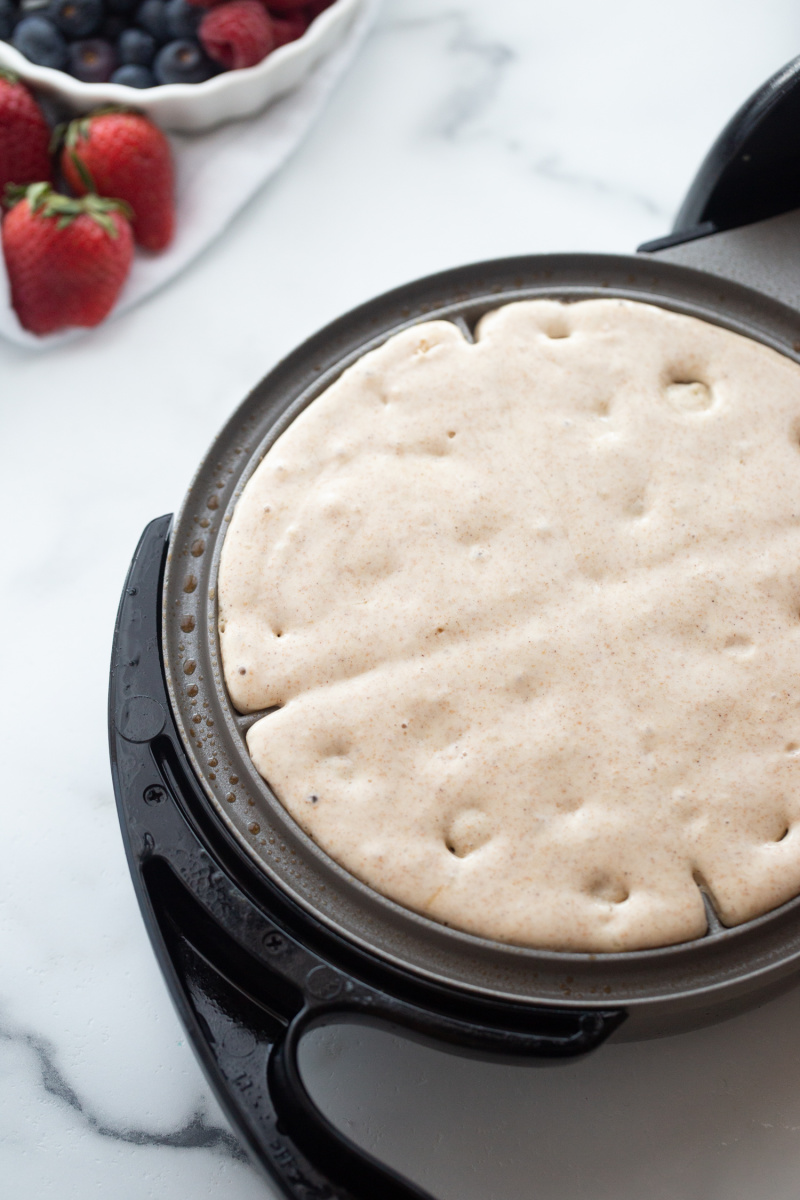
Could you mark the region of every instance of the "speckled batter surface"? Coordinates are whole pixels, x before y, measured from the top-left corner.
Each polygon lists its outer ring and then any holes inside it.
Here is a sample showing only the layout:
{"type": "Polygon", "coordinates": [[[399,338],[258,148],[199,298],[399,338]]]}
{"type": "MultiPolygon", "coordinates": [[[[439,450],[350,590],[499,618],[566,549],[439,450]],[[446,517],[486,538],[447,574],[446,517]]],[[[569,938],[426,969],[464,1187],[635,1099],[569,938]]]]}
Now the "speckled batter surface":
{"type": "Polygon", "coordinates": [[[226,681],[235,706],[244,713],[281,705],[250,728],[247,742],[256,767],[303,829],[347,870],[404,906],[489,939],[562,950],[617,951],[674,943],[703,934],[707,922],[698,882],[707,887],[725,924],[744,922],[800,892],[800,367],[757,343],[693,318],[624,300],[571,303],[532,301],[505,306],[482,319],[472,345],[448,322],[420,324],[363,358],[296,420],[268,453],[239,499],[223,549],[219,582],[221,638],[226,681]]]}

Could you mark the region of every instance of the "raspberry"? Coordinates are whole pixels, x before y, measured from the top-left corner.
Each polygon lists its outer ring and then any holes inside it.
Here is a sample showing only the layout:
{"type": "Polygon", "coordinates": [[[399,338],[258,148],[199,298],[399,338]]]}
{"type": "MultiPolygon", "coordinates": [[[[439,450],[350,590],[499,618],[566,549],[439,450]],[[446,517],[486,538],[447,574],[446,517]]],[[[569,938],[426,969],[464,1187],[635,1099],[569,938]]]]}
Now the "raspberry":
{"type": "Polygon", "coordinates": [[[261,62],[274,47],[275,39],[272,21],[258,0],[229,0],[229,2],[210,10],[203,18],[199,28],[199,39],[208,55],[227,69],[237,69],[249,67],[261,62]]]}
{"type": "Polygon", "coordinates": [[[275,38],[275,49],[297,39],[305,33],[309,23],[308,19],[304,15],[284,18],[273,17],[273,27],[275,38]]]}

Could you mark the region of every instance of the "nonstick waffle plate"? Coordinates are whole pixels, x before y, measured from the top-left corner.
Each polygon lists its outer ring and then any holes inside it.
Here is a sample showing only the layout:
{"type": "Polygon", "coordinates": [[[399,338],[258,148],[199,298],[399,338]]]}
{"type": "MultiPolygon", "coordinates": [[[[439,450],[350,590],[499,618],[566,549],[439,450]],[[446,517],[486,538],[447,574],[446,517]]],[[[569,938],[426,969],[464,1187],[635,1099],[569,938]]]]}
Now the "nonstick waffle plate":
{"type": "Polygon", "coordinates": [[[676,946],[621,954],[553,953],[501,944],[454,931],[392,903],[344,871],[299,829],[252,766],[244,741],[247,728],[263,714],[239,715],[229,701],[222,677],[217,625],[217,572],[224,533],[237,498],[267,450],[288,424],[356,359],[403,328],[425,319],[453,320],[468,337],[483,313],[511,301],[539,297],[569,300],[615,296],[653,303],[713,322],[757,340],[800,362],[797,316],[791,310],[752,291],[696,271],[644,258],[567,255],[512,259],[466,267],[425,279],[379,298],[335,322],[289,356],[250,395],[221,432],[193,481],[172,533],[163,596],[163,649],[165,673],[175,718],[188,755],[213,811],[237,844],[291,898],[328,927],[369,952],[437,982],[498,998],[581,1006],[601,1002],[647,1007],[654,1018],[664,1009],[704,1009],[790,973],[800,954],[800,898],[736,929],[724,929],[706,896],[709,930],[703,938],[676,946]]]}

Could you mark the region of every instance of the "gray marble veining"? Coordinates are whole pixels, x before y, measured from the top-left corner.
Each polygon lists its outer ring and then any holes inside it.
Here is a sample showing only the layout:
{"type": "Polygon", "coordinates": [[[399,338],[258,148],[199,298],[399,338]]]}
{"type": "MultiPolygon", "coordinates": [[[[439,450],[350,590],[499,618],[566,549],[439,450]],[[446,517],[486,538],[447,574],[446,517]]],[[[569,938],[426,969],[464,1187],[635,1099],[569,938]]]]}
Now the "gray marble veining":
{"type": "MultiPolygon", "coordinates": [[[[209,1090],[171,1008],[141,924],[120,842],[107,763],[105,709],[110,640],[119,593],[137,538],[148,519],[177,508],[194,468],[234,405],[282,354],[343,310],[410,278],[471,260],[528,252],[587,250],[624,253],[665,232],[697,165],[724,122],[754,88],[800,48],[800,13],[790,0],[659,0],[647,6],[623,0],[545,6],[528,0],[386,0],[380,20],[319,124],[277,178],[247,207],[227,234],[166,290],[79,342],[42,356],[0,345],[0,459],[5,518],[0,593],[4,687],[0,699],[4,778],[0,857],[0,1195],[48,1200],[257,1199],[271,1190],[246,1160],[209,1090]]],[[[326,1108],[352,1135],[426,1181],[445,1200],[662,1200],[795,1200],[800,1170],[797,992],[735,1022],[670,1042],[605,1048],[596,1059],[551,1073],[464,1062],[369,1031],[334,1030],[315,1035],[304,1056],[305,1074],[326,1108]]]]}
{"type": "Polygon", "coordinates": [[[7,1029],[0,1022],[0,1041],[24,1049],[31,1057],[43,1091],[72,1110],[88,1129],[102,1137],[137,1146],[172,1147],[178,1149],[211,1149],[230,1156],[238,1161],[247,1162],[247,1157],[235,1135],[227,1128],[209,1123],[202,1107],[193,1112],[186,1123],[172,1131],[151,1130],[119,1124],[109,1125],[78,1096],[58,1065],[56,1048],[44,1038],[32,1032],[7,1029]]]}

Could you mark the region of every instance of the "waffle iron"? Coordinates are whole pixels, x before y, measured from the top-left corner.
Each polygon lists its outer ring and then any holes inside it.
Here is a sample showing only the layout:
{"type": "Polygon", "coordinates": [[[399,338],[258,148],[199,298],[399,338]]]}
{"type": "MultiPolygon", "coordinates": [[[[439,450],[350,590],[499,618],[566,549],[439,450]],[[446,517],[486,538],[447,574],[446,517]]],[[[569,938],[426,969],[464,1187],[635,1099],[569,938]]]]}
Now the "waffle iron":
{"type": "Polygon", "coordinates": [[[674,232],[627,257],[584,254],[521,257],[469,265],[411,283],[371,301],[329,325],[279,363],[230,418],[201,464],[177,517],[164,516],[147,525],[133,559],[118,613],[111,666],[109,724],[113,780],[129,865],[148,932],[182,1022],[221,1104],[242,1142],[288,1200],[431,1200],[428,1194],[357,1147],[319,1111],[300,1078],[297,1049],[304,1034],[317,1026],[348,1021],[376,1023],[462,1054],[541,1060],[586,1054],[610,1037],[633,1039],[687,1030],[732,1015],[793,985],[800,973],[800,897],[736,929],[723,928],[707,896],[707,935],[680,945],[622,954],[556,953],[505,945],[458,932],[402,908],[349,876],[301,832],[254,770],[243,737],[258,714],[241,717],[229,702],[222,677],[217,630],[216,585],[221,545],[235,501],[266,451],[293,418],[357,358],[413,323],[433,319],[453,320],[469,338],[482,314],[511,301],[540,297],[569,300],[614,296],[648,302],[705,319],[760,341],[800,363],[800,162],[795,131],[800,127],[800,57],[768,81],[737,113],[709,152],[680,210],[674,232]]]}

